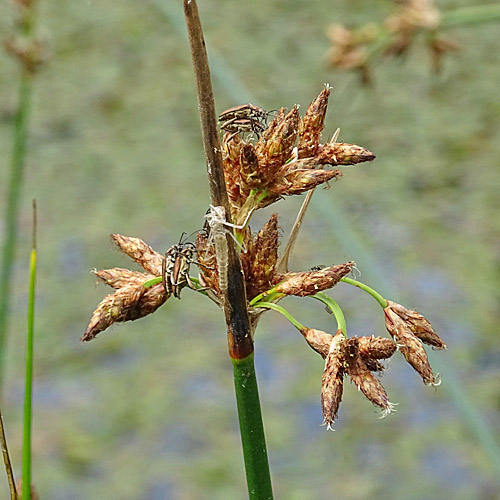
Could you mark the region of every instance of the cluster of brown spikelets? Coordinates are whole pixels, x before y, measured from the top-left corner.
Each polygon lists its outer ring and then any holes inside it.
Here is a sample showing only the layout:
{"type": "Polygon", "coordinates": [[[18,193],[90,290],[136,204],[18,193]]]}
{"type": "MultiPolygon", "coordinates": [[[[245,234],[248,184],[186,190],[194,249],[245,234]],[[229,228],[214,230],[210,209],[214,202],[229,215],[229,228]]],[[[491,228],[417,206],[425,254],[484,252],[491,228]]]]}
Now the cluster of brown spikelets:
{"type": "MultiPolygon", "coordinates": [[[[224,173],[231,206],[231,216],[236,225],[234,235],[241,249],[241,262],[250,310],[256,313],[259,301],[274,303],[288,295],[305,297],[333,287],[352,270],[354,263],[350,262],[315,271],[289,272],[279,266],[278,218],[275,213],[258,233],[252,234],[247,222],[253,212],[278,200],[284,196],[303,193],[342,175],[341,171],[334,167],[373,160],[375,156],[366,149],[356,145],[334,142],[320,143],[330,90],[328,85],[300,117],[297,105],[287,112],[282,108],[270,122],[260,138],[255,143],[249,142],[248,133],[225,133],[222,143],[224,173]]],[[[326,360],[322,386],[322,403],[325,423],[330,427],[336,417],[342,394],[344,376],[348,375],[370,401],[387,413],[391,411],[392,406],[380,382],[373,374],[384,370],[380,360],[389,358],[399,349],[410,364],[421,376],[426,384],[435,384],[436,380],[429,365],[422,342],[441,350],[446,347],[421,315],[387,300],[386,326],[393,339],[377,337],[347,337],[340,329],[335,335],[305,327],[299,328],[309,345],[326,360]]],[[[118,268],[95,271],[96,276],[117,291],[102,300],[94,312],[83,338],[87,342],[114,323],[138,319],[152,313],[170,297],[161,281],[163,257],[140,239],[116,235],[110,236],[121,250],[144,268],[145,273],[118,268]],[[143,286],[147,282],[152,282],[152,286],[143,286]]],[[[220,305],[222,300],[221,279],[213,235],[207,230],[198,232],[196,243],[196,262],[199,267],[199,290],[220,305]]]]}
{"type": "Polygon", "coordinates": [[[398,350],[403,354],[406,360],[418,373],[426,385],[438,385],[439,381],[433,373],[422,342],[436,349],[446,349],[446,346],[432,328],[429,322],[419,313],[387,300],[387,305],[385,309],[386,327],[393,339],[370,336],[346,338],[340,329],[334,336],[319,330],[302,327],[301,332],[311,348],[325,358],[325,367],[322,379],[321,398],[324,421],[329,429],[336,418],[343,391],[344,376],[348,374],[351,380],[370,402],[383,410],[382,417],[393,411],[394,405],[390,402],[386,392],[380,381],[373,373],[380,373],[385,369],[380,360],[388,359],[398,350]]]}
{"type": "Polygon", "coordinates": [[[425,32],[433,68],[437,73],[440,69],[442,57],[445,53],[458,50],[458,45],[453,40],[446,38],[439,34],[441,15],[433,0],[405,0],[399,4],[395,13],[391,15],[379,26],[372,23],[354,30],[338,24],[332,25],[328,30],[328,36],[333,44],[328,55],[329,64],[334,67],[342,69],[353,69],[359,71],[363,81],[368,84],[371,80],[369,66],[370,58],[377,53],[377,46],[384,46],[383,54],[393,56],[401,56],[407,52],[418,33],[425,32]]]}

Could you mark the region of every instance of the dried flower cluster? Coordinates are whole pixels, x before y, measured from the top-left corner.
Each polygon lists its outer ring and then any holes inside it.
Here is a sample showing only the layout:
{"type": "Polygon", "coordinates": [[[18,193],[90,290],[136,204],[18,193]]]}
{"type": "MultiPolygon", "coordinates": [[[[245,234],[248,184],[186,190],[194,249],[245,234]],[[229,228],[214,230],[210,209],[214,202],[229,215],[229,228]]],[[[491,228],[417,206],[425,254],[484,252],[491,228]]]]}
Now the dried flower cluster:
{"type": "Polygon", "coordinates": [[[331,143],[319,144],[331,88],[327,86],[310,105],[302,119],[299,114],[298,106],[294,106],[288,113],[282,108],[268,126],[256,144],[244,142],[240,136],[225,132],[222,145],[226,185],[233,211],[233,219],[241,223],[250,211],[269,205],[283,196],[303,193],[342,175],[339,169],[326,170],[324,167],[350,165],[372,160],[376,157],[371,151],[356,145],[341,143],[331,143]]]}
{"type": "MultiPolygon", "coordinates": [[[[153,312],[169,298],[168,290],[175,289],[178,299],[182,288],[188,284],[221,305],[224,299],[223,287],[228,285],[223,250],[227,231],[238,243],[247,299],[254,319],[268,307],[287,312],[276,302],[289,295],[327,297],[318,293],[333,287],[351,272],[355,264],[350,262],[305,272],[288,272],[285,259],[278,259],[279,231],[277,214],[273,214],[261,230],[254,235],[247,223],[255,210],[269,205],[286,195],[301,194],[342,175],[338,167],[374,160],[374,154],[360,146],[336,142],[336,135],[330,142],[320,143],[330,91],[328,84],[300,117],[297,105],[287,112],[283,108],[267,123],[269,113],[253,105],[237,106],[226,111],[221,128],[224,133],[222,144],[224,175],[231,206],[231,225],[226,221],[223,207],[211,207],[207,213],[205,229],[199,232],[196,239],[196,261],[190,260],[195,246],[188,242],[172,246],[163,257],[140,239],[116,235],[111,237],[121,250],[143,267],[145,273],[116,268],[94,272],[98,278],[116,290],[102,301],[94,312],[83,338],[86,342],[114,323],[137,319],[153,312]],[[189,267],[195,261],[199,268],[198,281],[188,276],[189,267]],[[256,141],[250,142],[254,134],[258,136],[256,141]]],[[[339,325],[335,335],[301,325],[289,315],[289,319],[301,332],[311,347],[325,359],[321,396],[324,420],[329,429],[336,418],[342,396],[344,376],[348,376],[366,397],[386,414],[394,410],[385,390],[375,374],[384,370],[381,360],[388,359],[399,349],[426,384],[436,384],[436,378],[431,370],[422,342],[440,350],[446,347],[423,316],[391,301],[386,301],[385,313],[387,329],[393,339],[378,337],[347,337],[339,321],[338,312],[333,311],[339,325]]]]}
{"type": "Polygon", "coordinates": [[[148,280],[161,276],[163,256],[159,254],[139,238],[128,237],[112,233],[111,238],[121,251],[130,257],[148,272],[144,273],[121,268],[93,271],[99,279],[116,290],[113,294],[107,295],[95,310],[81,340],[86,341],[92,340],[99,333],[103,331],[113,324],[138,319],[152,313],[166,301],[168,296],[161,284],[147,288],[143,285],[148,280]]]}
{"type": "Polygon", "coordinates": [[[353,69],[359,71],[363,83],[371,83],[371,76],[369,66],[369,60],[381,50],[385,55],[400,56],[407,52],[418,33],[424,32],[428,35],[426,38],[431,56],[433,69],[437,72],[440,70],[442,57],[445,53],[458,50],[459,46],[452,40],[438,34],[441,20],[441,15],[433,0],[405,0],[398,7],[396,12],[390,16],[379,26],[371,24],[353,30],[341,25],[332,25],[328,30],[327,34],[333,44],[328,54],[328,61],[331,66],[342,69],[353,69]]]}
{"type": "Polygon", "coordinates": [[[326,359],[322,380],[321,399],[324,422],[329,429],[336,419],[343,392],[343,381],[346,374],[370,402],[383,410],[382,417],[394,410],[394,406],[389,400],[387,393],[379,380],[374,376],[373,372],[382,372],[384,368],[380,361],[389,358],[399,349],[407,361],[419,374],[426,385],[438,385],[429,363],[422,343],[430,345],[437,349],[446,349],[445,345],[434,331],[428,321],[416,311],[410,310],[389,300],[385,309],[386,327],[394,340],[381,337],[352,337],[346,338],[340,330],[334,335],[319,330],[308,328],[301,329],[302,334],[312,349],[326,359]]]}

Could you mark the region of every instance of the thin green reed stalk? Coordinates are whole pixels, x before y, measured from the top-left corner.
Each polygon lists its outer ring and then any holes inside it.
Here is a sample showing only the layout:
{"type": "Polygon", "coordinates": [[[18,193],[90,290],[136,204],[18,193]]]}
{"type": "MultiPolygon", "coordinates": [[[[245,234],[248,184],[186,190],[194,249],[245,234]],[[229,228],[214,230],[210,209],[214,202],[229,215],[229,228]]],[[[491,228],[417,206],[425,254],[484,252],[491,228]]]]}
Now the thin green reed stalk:
{"type": "Polygon", "coordinates": [[[33,199],[33,233],[32,248],[30,258],[30,269],[29,292],[27,323],[27,341],[26,350],[25,383],[24,417],[23,434],[22,476],[22,500],[31,500],[31,446],[32,402],[33,366],[34,318],[36,271],[37,258],[36,247],[36,203],[33,199]]]}
{"type": "MultiPolygon", "coordinates": [[[[24,168],[26,161],[26,157],[29,115],[31,107],[32,87],[34,72],[27,62],[18,56],[21,70],[19,85],[19,99],[14,122],[13,148],[12,153],[7,195],[8,197],[5,222],[5,238],[3,246],[0,274],[0,395],[3,382],[3,376],[5,355],[6,333],[8,326],[8,317],[10,302],[13,264],[15,257],[17,238],[17,224],[24,168]]],[[[34,9],[34,0],[20,7],[22,18],[19,22],[19,33],[23,38],[31,39],[33,35],[35,14],[34,9]]]]}

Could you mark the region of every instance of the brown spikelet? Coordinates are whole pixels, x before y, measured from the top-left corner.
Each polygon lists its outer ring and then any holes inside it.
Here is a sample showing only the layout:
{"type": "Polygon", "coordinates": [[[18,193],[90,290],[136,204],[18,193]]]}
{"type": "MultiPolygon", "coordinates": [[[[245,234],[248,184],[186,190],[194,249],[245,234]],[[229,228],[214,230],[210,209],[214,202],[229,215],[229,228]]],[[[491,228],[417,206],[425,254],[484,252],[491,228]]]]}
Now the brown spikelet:
{"type": "Polygon", "coordinates": [[[135,320],[143,317],[152,313],[166,301],[168,296],[165,292],[162,284],[151,287],[147,289],[142,285],[131,284],[122,287],[114,293],[105,297],[98,306],[91,317],[89,324],[81,340],[85,341],[89,341],[96,337],[97,334],[106,329],[114,323],[135,320]]]}
{"type": "Polygon", "coordinates": [[[401,352],[404,356],[406,360],[420,375],[426,385],[431,385],[436,383],[436,381],[428,360],[427,355],[421,341],[413,334],[407,324],[401,318],[391,307],[384,308],[387,329],[396,342],[401,352]]]}
{"type": "Polygon", "coordinates": [[[372,152],[365,148],[353,144],[341,143],[328,143],[319,146],[318,150],[314,158],[318,165],[352,165],[373,160],[377,157],[372,152]]]}
{"type": "Polygon", "coordinates": [[[241,187],[241,179],[240,175],[241,165],[240,161],[243,144],[238,135],[230,134],[225,134],[223,140],[222,145],[223,165],[226,187],[230,201],[233,207],[238,208],[242,206],[245,199],[241,187]],[[232,139],[228,140],[231,135],[232,139]]]}
{"type": "Polygon", "coordinates": [[[364,336],[365,337],[359,337],[358,341],[359,353],[363,358],[376,360],[379,359],[386,359],[392,356],[396,350],[397,346],[394,340],[382,337],[376,337],[372,336],[368,337],[364,336]]]}
{"type": "Polygon", "coordinates": [[[251,144],[245,144],[242,149],[240,160],[241,169],[240,174],[242,181],[248,188],[258,188],[261,184],[261,180],[259,176],[259,161],[254,146],[251,144]]]}
{"type": "Polygon", "coordinates": [[[254,239],[249,235],[246,245],[246,252],[241,253],[242,262],[247,290],[247,295],[250,300],[256,296],[272,287],[272,283],[278,258],[278,223],[277,214],[272,214],[269,220],[254,239]]]}
{"type": "Polygon", "coordinates": [[[387,394],[381,383],[370,371],[361,356],[354,356],[350,361],[348,365],[347,371],[352,381],[365,396],[369,400],[375,405],[383,409],[385,413],[389,413],[393,410],[393,406],[390,402],[387,394]]]}
{"type": "Polygon", "coordinates": [[[397,314],[410,330],[413,334],[426,344],[430,345],[439,350],[446,349],[446,346],[433,329],[429,321],[419,313],[413,310],[410,310],[401,305],[391,301],[388,301],[388,307],[396,314],[397,314]]]}
{"type": "Polygon", "coordinates": [[[267,141],[271,139],[274,134],[276,129],[283,121],[286,114],[286,110],[282,107],[270,123],[266,129],[257,143],[256,147],[257,153],[259,157],[264,157],[264,151],[266,151],[266,145],[267,141]]]}
{"type": "Polygon", "coordinates": [[[257,149],[259,156],[259,162],[261,166],[260,175],[262,180],[262,184],[265,185],[272,181],[277,172],[291,156],[298,135],[299,117],[298,107],[294,106],[291,111],[284,116],[281,121],[277,123],[272,132],[267,139],[262,145],[258,145],[257,149]]]}
{"type": "Polygon", "coordinates": [[[311,348],[320,354],[324,359],[328,355],[333,338],[333,336],[326,332],[319,330],[306,327],[300,330],[300,331],[311,348]]]}
{"type": "Polygon", "coordinates": [[[327,426],[327,429],[331,429],[332,424],[336,419],[343,392],[343,380],[345,373],[345,367],[341,357],[342,344],[346,341],[341,331],[339,330],[333,338],[326,359],[324,372],[322,377],[321,396],[322,411],[324,422],[327,426]]]}
{"type": "Polygon", "coordinates": [[[126,285],[134,283],[138,285],[156,277],[152,274],[133,271],[122,268],[110,268],[112,269],[100,270],[94,270],[93,273],[102,281],[113,288],[118,289],[126,285]]]}
{"type": "Polygon", "coordinates": [[[332,170],[296,169],[287,173],[284,177],[283,181],[274,183],[275,185],[269,187],[269,191],[277,196],[301,194],[318,186],[319,185],[342,176],[343,174],[338,170],[332,170]]]}
{"type": "Polygon", "coordinates": [[[215,255],[215,248],[212,242],[208,247],[209,240],[205,232],[198,232],[196,240],[197,259],[199,264],[201,278],[203,282],[203,286],[210,288],[218,295],[220,295],[219,282],[219,276],[217,267],[217,263],[215,255]]]}
{"type": "Polygon", "coordinates": [[[126,254],[146,270],[156,276],[160,276],[162,271],[162,266],[163,256],[155,251],[148,245],[144,241],[139,238],[125,236],[118,234],[111,234],[110,237],[122,252],[126,254]]]}
{"type": "Polygon", "coordinates": [[[330,93],[330,87],[327,85],[323,91],[311,102],[304,116],[300,121],[299,128],[299,137],[297,146],[298,152],[298,158],[302,158],[315,156],[319,143],[324,124],[325,117],[328,104],[328,100],[330,93]]]}
{"type": "Polygon", "coordinates": [[[279,281],[275,288],[277,292],[287,295],[305,296],[312,295],[320,291],[331,288],[337,284],[341,278],[350,273],[355,262],[349,262],[344,264],[334,265],[328,268],[317,271],[290,273],[275,276],[275,282],[279,281]]]}

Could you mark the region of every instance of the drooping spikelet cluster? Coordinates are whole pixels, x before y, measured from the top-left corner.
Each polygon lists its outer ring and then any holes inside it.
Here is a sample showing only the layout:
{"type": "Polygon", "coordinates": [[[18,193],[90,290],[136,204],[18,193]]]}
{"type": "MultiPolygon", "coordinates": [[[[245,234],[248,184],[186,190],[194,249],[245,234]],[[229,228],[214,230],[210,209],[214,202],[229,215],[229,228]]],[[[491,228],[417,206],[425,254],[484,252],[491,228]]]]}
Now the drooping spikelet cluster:
{"type": "Polygon", "coordinates": [[[372,336],[352,337],[346,338],[341,330],[334,335],[319,330],[303,327],[301,332],[311,348],[325,358],[325,367],[322,379],[321,399],[324,422],[329,429],[336,419],[343,392],[344,377],[348,376],[368,400],[383,410],[382,417],[394,411],[394,406],[389,400],[387,393],[378,378],[373,374],[384,371],[384,367],[380,361],[389,358],[398,350],[402,353],[407,361],[419,374],[426,385],[439,385],[429,363],[423,344],[428,344],[439,350],[447,348],[432,328],[428,320],[418,313],[392,301],[388,301],[387,307],[384,309],[386,318],[386,327],[393,339],[372,336]]]}

